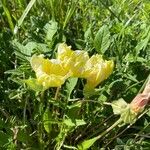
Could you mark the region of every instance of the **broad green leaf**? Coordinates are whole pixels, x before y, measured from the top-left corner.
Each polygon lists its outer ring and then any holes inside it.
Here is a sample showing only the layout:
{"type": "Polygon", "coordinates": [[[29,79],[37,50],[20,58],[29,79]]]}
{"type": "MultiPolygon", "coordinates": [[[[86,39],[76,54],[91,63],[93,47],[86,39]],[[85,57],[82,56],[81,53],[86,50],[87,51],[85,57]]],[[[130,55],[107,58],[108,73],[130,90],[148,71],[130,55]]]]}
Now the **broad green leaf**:
{"type": "Polygon", "coordinates": [[[49,109],[46,109],[45,113],[43,115],[44,128],[48,134],[49,133],[50,133],[52,129],[52,125],[50,120],[52,117],[50,112],[49,109]]]}
{"type": "Polygon", "coordinates": [[[118,114],[117,115],[122,113],[122,112],[125,108],[126,110],[127,104],[122,98],[118,100],[112,102],[111,104],[114,114],[118,114]]]}
{"type": "Polygon", "coordinates": [[[137,117],[136,113],[132,112],[129,106],[122,112],[120,117],[125,124],[131,124],[135,122],[136,120],[136,115],[137,117]]]}
{"type": "Polygon", "coordinates": [[[32,49],[28,49],[23,45],[18,42],[19,41],[13,40],[12,43],[15,48],[16,48],[15,52],[16,56],[17,56],[21,59],[25,60],[29,60],[30,56],[31,58],[32,49]]]}
{"type": "Polygon", "coordinates": [[[121,98],[121,99],[115,101],[111,103],[111,105],[113,109],[114,114],[120,115],[121,120],[126,124],[127,124],[131,123],[130,124],[135,122],[136,120],[136,114],[132,112],[131,108],[130,110],[130,105],[128,104],[121,98]]]}
{"type": "Polygon", "coordinates": [[[54,21],[51,20],[50,22],[45,25],[44,30],[45,28],[46,37],[46,41],[51,42],[52,42],[53,38],[57,31],[58,27],[57,28],[58,24],[58,23],[54,21]]]}
{"type": "Polygon", "coordinates": [[[35,42],[28,42],[25,46],[25,47],[29,52],[29,49],[32,53],[32,50],[36,48],[37,47],[37,43],[35,42]]]}
{"type": "Polygon", "coordinates": [[[94,40],[94,46],[99,53],[104,54],[105,52],[108,48],[110,44],[110,33],[108,28],[109,27],[105,25],[101,27],[97,33],[94,40]]]}
{"type": "Polygon", "coordinates": [[[82,143],[78,145],[78,149],[81,150],[86,150],[90,148],[99,138],[100,137],[94,137],[94,138],[87,140],[83,141],[82,143]]]}
{"type": "Polygon", "coordinates": [[[70,98],[70,96],[77,83],[78,79],[79,78],[69,78],[66,84],[67,91],[68,97],[69,100],[70,98]]]}
{"type": "Polygon", "coordinates": [[[49,49],[47,44],[41,43],[32,42],[28,42],[25,46],[25,48],[29,51],[33,52],[34,49],[38,49],[41,53],[45,53],[50,51],[50,49],[49,49]]]}

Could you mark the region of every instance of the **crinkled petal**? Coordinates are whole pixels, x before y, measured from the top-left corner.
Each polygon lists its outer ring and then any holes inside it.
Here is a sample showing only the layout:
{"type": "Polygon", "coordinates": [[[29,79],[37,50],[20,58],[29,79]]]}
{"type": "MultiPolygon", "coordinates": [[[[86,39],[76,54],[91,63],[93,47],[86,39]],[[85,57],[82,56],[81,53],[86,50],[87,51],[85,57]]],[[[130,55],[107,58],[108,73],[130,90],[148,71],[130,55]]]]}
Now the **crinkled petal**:
{"type": "Polygon", "coordinates": [[[61,61],[64,68],[66,70],[71,72],[73,77],[81,77],[79,78],[83,77],[83,73],[84,69],[86,63],[89,58],[88,53],[84,51],[80,50],[76,50],[76,51],[71,50],[71,47],[66,45],[67,44],[62,43],[64,44],[60,44],[58,48],[58,59],[61,61]]]}
{"type": "Polygon", "coordinates": [[[48,89],[50,87],[60,87],[65,81],[66,77],[58,76],[57,76],[53,74],[51,75],[44,74],[40,76],[37,78],[38,83],[42,85],[44,88],[44,89],[48,89]]]}
{"type": "Polygon", "coordinates": [[[114,65],[113,61],[105,61],[103,60],[101,55],[94,55],[96,56],[92,56],[89,60],[86,65],[87,67],[85,68],[89,68],[85,71],[85,75],[84,73],[86,80],[87,78],[87,87],[95,87],[104,80],[108,78],[111,73],[112,73],[114,65]]]}
{"type": "Polygon", "coordinates": [[[50,87],[60,87],[70,75],[67,70],[64,69],[60,61],[55,59],[51,59],[51,60],[43,58],[42,54],[41,56],[40,54],[39,56],[33,55],[31,59],[31,65],[36,74],[37,80],[38,83],[41,84],[44,88],[45,89],[49,88],[50,87]]]}
{"type": "Polygon", "coordinates": [[[34,71],[36,72],[37,76],[39,75],[37,74],[41,74],[41,72],[45,73],[49,75],[52,74],[61,75],[63,76],[67,74],[67,72],[63,67],[60,61],[56,59],[51,59],[51,60],[43,58],[42,54],[41,56],[40,54],[39,56],[33,55],[31,59],[31,65],[34,71]]]}
{"type": "Polygon", "coordinates": [[[57,55],[58,53],[57,57],[59,60],[63,60],[62,61],[71,56],[73,51],[71,50],[71,46],[67,46],[65,43],[61,43],[60,45],[59,43],[58,50],[57,55]]]}

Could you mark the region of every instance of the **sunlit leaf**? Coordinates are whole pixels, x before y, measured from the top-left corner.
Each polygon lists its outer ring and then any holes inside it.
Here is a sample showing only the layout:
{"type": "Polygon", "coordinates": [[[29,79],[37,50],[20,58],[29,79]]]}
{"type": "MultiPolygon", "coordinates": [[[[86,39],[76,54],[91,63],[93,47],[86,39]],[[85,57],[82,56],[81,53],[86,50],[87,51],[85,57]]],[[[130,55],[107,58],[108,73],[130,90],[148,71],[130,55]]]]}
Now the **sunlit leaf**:
{"type": "Polygon", "coordinates": [[[122,112],[122,110],[123,112],[125,108],[126,110],[127,104],[122,98],[118,100],[112,102],[111,105],[113,109],[114,114],[121,114],[122,112]]]}
{"type": "Polygon", "coordinates": [[[52,129],[52,125],[50,120],[52,117],[50,112],[47,108],[43,115],[44,128],[48,134],[49,133],[50,133],[52,129]]]}
{"type": "Polygon", "coordinates": [[[102,54],[105,53],[105,52],[108,48],[110,44],[110,33],[108,27],[108,26],[105,25],[101,27],[97,33],[95,38],[94,41],[94,45],[97,51],[102,54]]]}
{"type": "Polygon", "coordinates": [[[79,78],[69,78],[66,84],[67,91],[68,95],[68,98],[70,98],[70,96],[77,83],[78,79],[79,78]]]}
{"type": "Polygon", "coordinates": [[[98,137],[94,137],[94,138],[87,140],[83,141],[82,143],[78,145],[78,149],[81,150],[86,150],[90,148],[98,139],[98,137]]]}

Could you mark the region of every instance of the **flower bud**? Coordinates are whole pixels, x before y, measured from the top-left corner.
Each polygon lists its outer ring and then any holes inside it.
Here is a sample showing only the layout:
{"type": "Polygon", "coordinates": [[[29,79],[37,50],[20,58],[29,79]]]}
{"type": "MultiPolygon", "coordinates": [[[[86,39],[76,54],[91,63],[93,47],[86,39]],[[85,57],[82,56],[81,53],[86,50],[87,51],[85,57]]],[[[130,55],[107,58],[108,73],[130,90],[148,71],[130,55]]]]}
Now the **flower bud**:
{"type": "Polygon", "coordinates": [[[133,112],[138,113],[142,111],[147,104],[149,100],[150,96],[149,98],[149,95],[145,94],[138,94],[133,100],[130,104],[130,107],[133,112]]]}

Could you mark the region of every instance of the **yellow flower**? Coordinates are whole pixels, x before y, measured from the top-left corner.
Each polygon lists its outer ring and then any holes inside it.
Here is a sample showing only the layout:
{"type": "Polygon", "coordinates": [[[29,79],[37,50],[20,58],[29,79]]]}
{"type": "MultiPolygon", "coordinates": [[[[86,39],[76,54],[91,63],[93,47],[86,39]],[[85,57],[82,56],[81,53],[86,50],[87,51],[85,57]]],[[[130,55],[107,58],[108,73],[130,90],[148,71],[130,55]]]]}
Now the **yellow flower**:
{"type": "Polygon", "coordinates": [[[33,55],[31,59],[31,65],[36,74],[37,80],[38,83],[42,85],[44,89],[48,89],[50,87],[60,87],[65,81],[69,76],[68,72],[65,70],[63,68],[59,60],[53,59],[49,60],[49,59],[42,58],[44,57],[41,55],[38,56],[34,55],[33,55]]]}
{"type": "Polygon", "coordinates": [[[63,43],[59,45],[58,50],[58,60],[60,60],[65,70],[69,71],[70,72],[71,72],[73,77],[77,77],[82,78],[83,76],[84,68],[86,63],[89,58],[88,53],[84,51],[80,50],[76,50],[76,51],[71,50],[71,47],[66,45],[66,44],[63,43]]]}
{"type": "Polygon", "coordinates": [[[87,82],[86,87],[89,88],[93,88],[95,87],[104,80],[108,78],[111,73],[112,73],[114,65],[113,61],[109,61],[103,60],[102,56],[100,55],[93,55],[87,62],[85,66],[84,76],[87,80],[87,82]]]}

